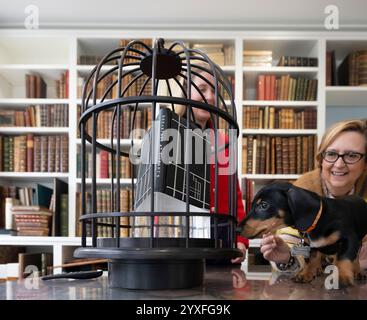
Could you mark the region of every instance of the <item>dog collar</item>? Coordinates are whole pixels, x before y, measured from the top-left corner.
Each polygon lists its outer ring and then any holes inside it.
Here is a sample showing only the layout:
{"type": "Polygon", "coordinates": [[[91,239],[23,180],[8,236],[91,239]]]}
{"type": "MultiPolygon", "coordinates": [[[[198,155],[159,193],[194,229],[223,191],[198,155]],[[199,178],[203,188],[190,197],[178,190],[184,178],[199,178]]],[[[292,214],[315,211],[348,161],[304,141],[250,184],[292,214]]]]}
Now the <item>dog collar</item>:
{"type": "Polygon", "coordinates": [[[320,201],[320,207],[315,219],[309,228],[308,227],[306,231],[303,232],[307,233],[311,232],[316,226],[321,216],[322,211],[323,207],[323,204],[321,200],[320,201]]]}

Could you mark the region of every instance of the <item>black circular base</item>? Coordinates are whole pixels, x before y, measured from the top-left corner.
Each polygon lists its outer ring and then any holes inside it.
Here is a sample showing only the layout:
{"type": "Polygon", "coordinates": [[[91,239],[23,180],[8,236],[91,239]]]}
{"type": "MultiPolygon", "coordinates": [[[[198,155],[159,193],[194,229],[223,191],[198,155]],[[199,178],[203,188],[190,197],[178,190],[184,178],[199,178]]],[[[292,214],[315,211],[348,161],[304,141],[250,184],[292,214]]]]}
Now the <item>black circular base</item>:
{"type": "Polygon", "coordinates": [[[144,289],[148,290],[167,289],[178,289],[195,287],[203,284],[205,269],[205,259],[193,260],[164,260],[111,260],[108,264],[108,282],[110,287],[114,287],[130,289],[144,289]]]}
{"type": "Polygon", "coordinates": [[[189,247],[186,247],[186,238],[155,238],[152,244],[150,238],[121,238],[117,246],[117,239],[107,238],[98,239],[96,247],[81,247],[75,250],[74,256],[80,258],[108,258],[108,264],[109,286],[130,289],[171,289],[188,288],[202,285],[205,271],[205,259],[233,259],[242,255],[240,250],[232,248],[214,248],[214,242],[210,239],[190,239],[189,243],[189,247]]]}

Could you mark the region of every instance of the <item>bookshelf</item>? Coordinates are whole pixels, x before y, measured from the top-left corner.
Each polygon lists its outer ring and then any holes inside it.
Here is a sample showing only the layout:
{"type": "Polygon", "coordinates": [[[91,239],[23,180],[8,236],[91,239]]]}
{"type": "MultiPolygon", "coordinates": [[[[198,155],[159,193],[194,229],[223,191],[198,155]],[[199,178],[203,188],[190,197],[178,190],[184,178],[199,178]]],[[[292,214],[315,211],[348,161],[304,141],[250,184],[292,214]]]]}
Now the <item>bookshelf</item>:
{"type": "MultiPolygon", "coordinates": [[[[295,31],[291,32],[265,31],[217,31],[193,30],[187,31],[173,30],[10,30],[2,29],[0,33],[0,110],[25,110],[28,106],[64,104],[68,106],[68,127],[0,127],[0,134],[15,136],[20,134],[49,135],[68,135],[68,171],[63,173],[57,172],[0,172],[0,185],[32,186],[35,182],[50,186],[55,177],[67,182],[69,187],[68,206],[68,237],[16,237],[0,236],[0,245],[25,245],[31,247],[51,247],[54,252],[54,265],[59,265],[65,262],[66,257],[70,257],[71,249],[80,244],[80,238],[76,237],[76,194],[80,189],[80,179],[77,174],[77,154],[81,143],[77,134],[78,114],[77,107],[82,103],[78,93],[79,77],[85,77],[92,69],[94,64],[87,60],[81,61],[81,56],[102,56],[110,50],[119,47],[120,39],[154,39],[162,36],[168,43],[174,40],[181,39],[188,45],[200,44],[209,48],[221,44],[224,55],[222,67],[226,74],[234,78],[235,99],[238,123],[243,125],[243,110],[245,106],[253,107],[291,108],[296,111],[309,109],[316,110],[317,114],[315,129],[242,129],[238,142],[238,173],[241,180],[247,179],[254,182],[254,192],[263,185],[275,179],[293,180],[298,178],[300,174],[272,174],[246,173],[242,169],[243,150],[242,146],[244,137],[251,135],[288,137],[297,136],[317,136],[318,142],[327,127],[332,123],[346,117],[367,117],[366,107],[367,87],[326,86],[326,51],[335,50],[337,66],[350,51],[367,48],[367,33],[361,32],[315,32],[295,31]],[[279,79],[283,76],[298,77],[317,80],[317,97],[312,100],[257,100],[257,80],[259,75],[273,75],[279,79]],[[36,73],[43,77],[47,85],[47,96],[43,98],[26,98],[25,74],[36,73]],[[272,51],[272,57],[268,66],[244,65],[243,50],[272,51]],[[278,66],[278,61],[283,56],[299,56],[319,59],[317,66],[278,66]],[[65,71],[69,71],[68,98],[58,98],[55,82],[65,71]]],[[[110,179],[97,179],[97,188],[104,188],[110,183],[110,179]]],[[[129,148],[129,140],[121,139],[122,147],[129,148]]],[[[131,179],[121,179],[122,186],[129,186],[131,179]]],[[[105,139],[98,139],[102,143],[110,143],[105,139]]],[[[106,71],[111,66],[105,66],[106,71]]]]}
{"type": "MultiPolygon", "coordinates": [[[[349,86],[341,85],[338,83],[334,83],[331,85],[325,86],[325,98],[326,120],[326,124],[340,120],[346,117],[352,118],[357,117],[366,117],[367,113],[366,110],[367,106],[365,102],[367,98],[367,86],[349,86]]],[[[326,52],[335,52],[335,63],[338,68],[349,53],[350,53],[365,49],[367,45],[367,39],[363,33],[356,33],[349,36],[341,35],[334,38],[325,40],[326,52]]]]}

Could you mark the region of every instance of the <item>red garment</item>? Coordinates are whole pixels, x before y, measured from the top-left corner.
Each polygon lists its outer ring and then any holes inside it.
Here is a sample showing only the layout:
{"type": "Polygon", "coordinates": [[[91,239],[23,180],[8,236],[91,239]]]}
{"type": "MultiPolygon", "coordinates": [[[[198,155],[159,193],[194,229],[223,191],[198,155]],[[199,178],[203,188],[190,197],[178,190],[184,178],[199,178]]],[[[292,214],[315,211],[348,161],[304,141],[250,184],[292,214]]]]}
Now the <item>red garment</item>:
{"type": "MultiPolygon", "coordinates": [[[[224,149],[225,143],[228,143],[228,137],[220,133],[218,135],[218,150],[222,150],[218,152],[218,172],[220,168],[222,172],[225,171],[224,174],[218,174],[218,213],[223,213],[228,214],[229,210],[229,186],[228,165],[228,161],[227,161],[229,153],[229,149],[227,148],[224,149]]],[[[210,191],[210,211],[213,213],[214,209],[215,189],[214,191],[215,183],[215,175],[214,154],[214,149],[212,149],[213,155],[211,156],[210,175],[211,186],[210,191]]],[[[237,220],[238,222],[242,221],[245,217],[245,212],[242,200],[242,193],[239,186],[238,179],[236,184],[237,198],[237,220]]],[[[249,240],[241,236],[237,236],[237,242],[244,243],[247,249],[249,244],[249,240]]],[[[214,141],[214,136],[215,135],[211,134],[211,141],[215,142],[214,141]]]]}

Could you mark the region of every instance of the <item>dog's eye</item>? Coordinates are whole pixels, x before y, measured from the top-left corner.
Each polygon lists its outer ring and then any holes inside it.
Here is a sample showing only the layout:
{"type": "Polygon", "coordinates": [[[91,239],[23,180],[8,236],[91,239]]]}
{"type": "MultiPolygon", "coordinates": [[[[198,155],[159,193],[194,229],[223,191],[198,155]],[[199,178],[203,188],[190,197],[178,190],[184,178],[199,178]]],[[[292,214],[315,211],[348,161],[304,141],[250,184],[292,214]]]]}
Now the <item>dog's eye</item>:
{"type": "Polygon", "coordinates": [[[269,204],[267,202],[263,201],[261,201],[258,206],[260,206],[258,207],[262,210],[267,210],[269,208],[269,204]]]}

